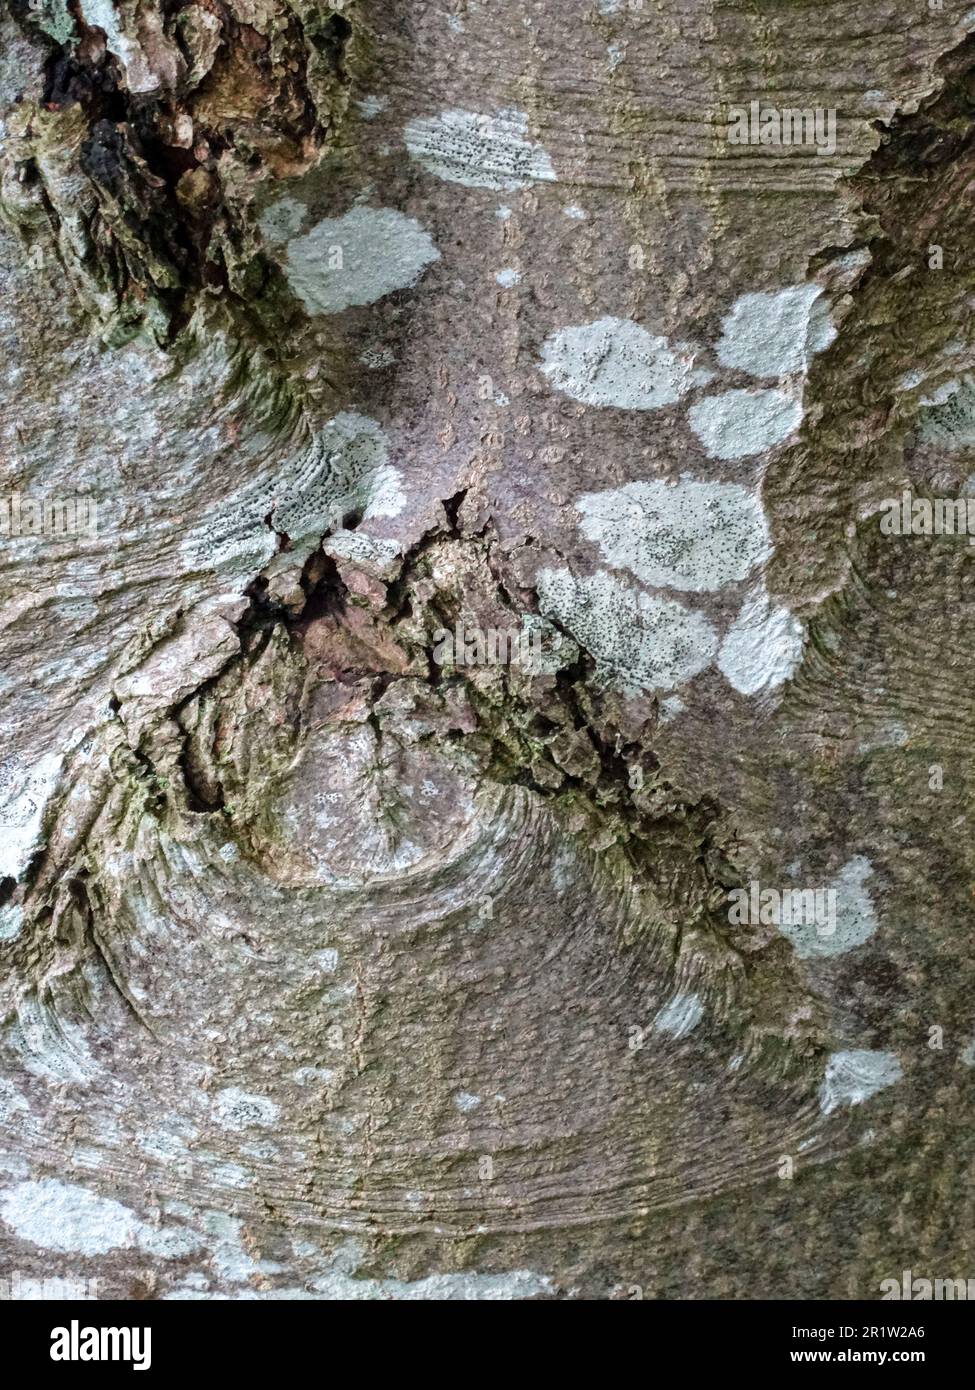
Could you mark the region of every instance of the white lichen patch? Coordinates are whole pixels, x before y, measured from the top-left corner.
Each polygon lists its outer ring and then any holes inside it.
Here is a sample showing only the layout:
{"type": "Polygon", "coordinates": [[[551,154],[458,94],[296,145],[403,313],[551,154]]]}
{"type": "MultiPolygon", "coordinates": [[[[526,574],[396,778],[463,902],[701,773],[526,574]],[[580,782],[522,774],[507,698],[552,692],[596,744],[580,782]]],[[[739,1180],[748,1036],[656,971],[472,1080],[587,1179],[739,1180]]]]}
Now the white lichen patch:
{"type": "Polygon", "coordinates": [[[101,1069],[92,1056],[79,1026],[62,1018],[35,993],[27,993],[18,1002],[16,1015],[4,1037],[4,1042],[15,1051],[26,1071],[45,1080],[67,1084],[86,1085],[96,1078],[101,1069]]]}
{"type": "Polygon", "coordinates": [[[699,482],[685,475],[676,485],[658,481],[637,481],[616,489],[580,496],[575,505],[582,515],[581,529],[586,538],[598,544],[605,560],[616,569],[629,569],[643,584],[689,591],[713,591],[740,580],[773,553],[767,524],[759,499],[749,490],[739,485],[699,482]]]}
{"type": "Polygon", "coordinates": [[[284,498],[274,512],[275,529],[287,533],[293,541],[322,535],[324,531],[338,525],[347,513],[355,512],[361,520],[399,515],[406,503],[399,471],[388,463],[388,440],[377,422],[356,412],[341,412],[321,432],[294,483],[285,491],[284,498]]]}
{"type": "Polygon", "coordinates": [[[872,898],[865,885],[874,872],[872,864],[865,856],[857,855],[846,862],[832,883],[838,894],[838,915],[843,928],[842,934],[851,945],[857,945],[870,938],[877,929],[877,918],[872,898]]]}
{"type": "Polygon", "coordinates": [[[495,281],[504,288],[511,288],[519,283],[522,277],[519,271],[510,267],[506,267],[495,274],[495,281]]]}
{"type": "MultiPolygon", "coordinates": [[[[963,388],[963,383],[958,379],[953,378],[939,384],[928,393],[920,398],[920,404],[925,407],[931,407],[943,405],[952,399],[963,388]]],[[[917,384],[927,380],[927,375],[920,371],[917,384]]]]}
{"type": "Polygon", "coordinates": [[[59,753],[47,753],[30,767],[17,757],[6,758],[0,765],[0,878],[19,878],[42,841],[42,829],[45,807],[55,788],[63,760],[59,753]]]}
{"type": "Polygon", "coordinates": [[[199,1248],[201,1242],[185,1227],[158,1228],[142,1221],[129,1207],[80,1185],[49,1178],[36,1181],[25,1181],[6,1189],[0,1197],[0,1217],[17,1236],[50,1251],[96,1256],[115,1250],[137,1247],[150,1254],[165,1258],[177,1258],[199,1248]]]}
{"type": "Polygon", "coordinates": [[[704,1006],[698,995],[694,993],[678,992],[655,1016],[653,1022],[654,1031],[663,1033],[676,1039],[684,1038],[698,1025],[704,1015],[704,1006]]]}
{"type": "Polygon", "coordinates": [[[17,904],[10,904],[0,909],[0,941],[8,941],[16,938],[22,929],[23,923],[23,911],[17,904]]]}
{"type": "Polygon", "coordinates": [[[482,1103],[482,1097],[466,1091],[462,1091],[454,1096],[454,1104],[457,1110],[463,1113],[470,1113],[479,1108],[482,1103]]]}
{"type": "Polygon", "coordinates": [[[185,1159],[189,1151],[185,1139],[178,1135],[159,1130],[138,1136],[136,1142],[142,1151],[155,1160],[169,1164],[185,1159]]]}
{"type": "Polygon", "coordinates": [[[753,695],[780,685],[792,677],[802,660],[806,628],[787,608],[773,606],[764,587],[760,586],[746,597],[741,609],[724,637],[717,660],[718,668],[733,687],[744,695],[753,695]]]}
{"type": "Polygon", "coordinates": [[[879,925],[875,905],[866,884],[874,872],[872,864],[865,856],[859,855],[850,858],[829,885],[837,894],[837,924],[834,944],[829,951],[830,954],[842,953],[864,943],[874,935],[879,925]]]}
{"type": "Polygon", "coordinates": [[[842,1105],[857,1105],[867,1100],[881,1090],[901,1080],[903,1073],[899,1058],[892,1052],[861,1049],[834,1052],[828,1060],[824,1079],[820,1089],[820,1105],[823,1113],[828,1114],[842,1105]]]}
{"type": "MultiPolygon", "coordinates": [[[[160,75],[155,72],[139,40],[125,30],[136,27],[136,21],[127,17],[121,7],[117,10],[113,0],[83,0],[83,16],[87,25],[99,28],[104,32],[108,49],[118,60],[125,74],[125,85],[132,93],[146,93],[156,90],[161,84],[160,75]]],[[[150,12],[140,17],[145,27],[140,31],[150,42],[155,56],[161,56],[160,49],[165,52],[160,15],[150,12]]],[[[174,65],[166,75],[175,80],[176,74],[174,65]]]]}
{"type": "Polygon", "coordinates": [[[837,331],[829,316],[827,301],[820,286],[808,283],[787,288],[776,293],[747,293],[738,299],[722,322],[722,333],[716,347],[718,359],[724,366],[744,371],[755,377],[780,377],[807,371],[813,355],[825,349],[835,339],[837,331]]]}
{"type": "Polygon", "coordinates": [[[371,370],[381,370],[394,364],[396,360],[396,355],[390,348],[367,348],[359,357],[359,361],[371,370]]]}
{"type": "Polygon", "coordinates": [[[322,547],[326,554],[353,562],[358,567],[378,578],[385,579],[391,578],[401,552],[400,544],[395,540],[372,537],[360,531],[350,531],[342,530],[327,539],[322,547]]]}
{"type": "MultiPolygon", "coordinates": [[[[311,1286],[320,1298],[345,1301],[372,1300],[416,1301],[421,1300],[480,1301],[521,1300],[552,1292],[553,1284],[550,1278],[525,1269],[489,1274],[467,1271],[434,1274],[415,1281],[404,1281],[393,1278],[370,1278],[356,1277],[364,1258],[364,1252],[360,1242],[348,1239],[333,1251],[322,1274],[313,1280],[311,1286]]],[[[409,1200],[421,1200],[421,1193],[409,1193],[409,1200]]]]}
{"type": "Polygon", "coordinates": [[[406,503],[399,471],[388,462],[389,447],[386,434],[375,420],[353,411],[345,411],[333,418],[298,456],[290,468],[273,477],[256,481],[192,532],[181,545],[189,565],[210,569],[226,566],[230,572],[251,578],[267,564],[277,549],[277,531],[289,535],[293,562],[299,565],[310,547],[314,548],[326,531],[339,527],[350,512],[360,520],[398,515],[406,503]]]}
{"type": "Polygon", "coordinates": [[[217,1121],[223,1128],[239,1132],[250,1128],[261,1127],[271,1127],[277,1123],[280,1113],[280,1107],[268,1097],[246,1092],[234,1086],[222,1090],[216,1094],[214,1107],[217,1121]]]}
{"type": "Polygon", "coordinates": [[[202,1248],[202,1240],[187,1227],[167,1227],[157,1228],[146,1223],[139,1223],[137,1234],[137,1244],[144,1252],[162,1259],[180,1259],[202,1248]]]}
{"type": "Polygon", "coordinates": [[[6,1190],[0,1198],[0,1217],[16,1235],[48,1250],[96,1255],[120,1248],[129,1248],[135,1245],[139,1223],[135,1213],[115,1200],[103,1197],[86,1188],[52,1179],[24,1182],[6,1190]]]}
{"type": "Polygon", "coordinates": [[[436,116],[415,119],[407,125],[403,135],[410,156],[426,170],[440,178],[470,187],[510,190],[526,187],[537,181],[553,181],[557,178],[550,157],[543,147],[528,140],[528,114],[515,110],[503,110],[493,116],[454,108],[436,116]]]}
{"type": "Polygon", "coordinates": [[[827,892],[834,893],[835,913],[832,918],[827,914],[825,921],[807,920],[789,923],[775,921],[781,932],[791,940],[798,955],[804,958],[829,957],[842,954],[862,945],[874,935],[878,926],[876,910],[866,884],[874,870],[869,860],[862,855],[852,857],[826,886],[827,892]]]}
{"type": "Polygon", "coordinates": [[[625,694],[635,694],[647,689],[671,690],[709,666],[718,648],[717,634],[706,617],[673,600],[655,597],[628,587],[604,570],[579,579],[566,569],[541,569],[536,580],[540,610],[567,630],[595,658],[599,680],[625,694]]]}
{"type": "Polygon", "coordinates": [[[256,1179],[254,1174],[238,1164],[230,1162],[218,1162],[209,1169],[209,1175],[215,1185],[222,1187],[243,1190],[256,1186],[256,1179]]]}
{"type": "MultiPolygon", "coordinates": [[[[241,1289],[228,1296],[235,1300],[258,1301],[270,1300],[378,1301],[518,1301],[552,1293],[555,1287],[551,1278],[526,1270],[514,1270],[498,1274],[468,1272],[436,1274],[413,1282],[394,1279],[358,1278],[337,1265],[313,1281],[310,1289],[291,1286],[262,1290],[253,1288],[241,1289]]],[[[209,1293],[187,1281],[164,1297],[169,1300],[194,1301],[212,1297],[209,1293]]]]}
{"type": "Polygon", "coordinates": [[[729,461],[762,453],[779,445],[795,432],[803,418],[803,408],[799,401],[781,391],[768,389],[764,390],[734,390],[703,398],[690,408],[688,417],[692,429],[711,457],[729,461]]]}
{"type": "Polygon", "coordinates": [[[975,449],[975,379],[966,376],[963,380],[950,383],[952,393],[946,399],[919,413],[917,423],[917,438],[925,444],[942,448],[950,452],[963,452],[975,449]]]}
{"type": "Polygon", "coordinates": [[[471,1272],[439,1274],[408,1282],[391,1279],[359,1279],[340,1272],[335,1272],[316,1282],[315,1287],[323,1298],[337,1300],[448,1301],[505,1301],[522,1300],[550,1293],[554,1287],[550,1279],[527,1270],[517,1270],[499,1274],[482,1274],[471,1272]]]}
{"type": "Polygon", "coordinates": [[[334,314],[351,306],[371,304],[395,290],[412,287],[430,264],[441,256],[429,235],[418,222],[393,209],[356,206],[339,218],[321,220],[304,235],[288,241],[284,269],[289,285],[311,314],[334,314]]]}
{"type": "Polygon", "coordinates": [[[591,323],[564,328],[550,335],[542,346],[542,369],[554,388],[588,405],[654,411],[677,402],[694,386],[708,378],[709,373],[695,367],[695,353],[689,348],[671,345],[666,337],[652,334],[632,320],[606,317],[591,323]]]}

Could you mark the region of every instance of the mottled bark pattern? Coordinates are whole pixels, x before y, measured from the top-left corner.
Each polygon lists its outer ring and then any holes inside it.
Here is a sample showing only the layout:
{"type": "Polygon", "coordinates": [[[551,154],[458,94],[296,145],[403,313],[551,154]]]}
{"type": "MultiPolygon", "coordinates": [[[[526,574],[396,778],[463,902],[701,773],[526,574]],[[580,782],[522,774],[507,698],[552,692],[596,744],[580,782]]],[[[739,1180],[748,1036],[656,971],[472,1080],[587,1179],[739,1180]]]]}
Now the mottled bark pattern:
{"type": "Polygon", "coordinates": [[[877,1297],[883,1277],[975,1275],[970,1141],[975,1032],[970,829],[972,555],[965,536],[885,536],[877,521],[884,498],[975,495],[975,341],[972,330],[973,12],[963,0],[534,0],[179,0],[9,0],[0,20],[0,455],[4,496],[96,499],[98,534],[0,536],[3,748],[0,776],[0,1271],[97,1280],[101,1296],[366,1298],[877,1297]],[[752,884],[829,888],[839,906],[833,935],[729,917],[729,893],[752,884]],[[730,143],[727,111],[752,104],[835,111],[836,148],[730,143]],[[435,659],[436,634],[534,633],[542,662],[435,659]]]}

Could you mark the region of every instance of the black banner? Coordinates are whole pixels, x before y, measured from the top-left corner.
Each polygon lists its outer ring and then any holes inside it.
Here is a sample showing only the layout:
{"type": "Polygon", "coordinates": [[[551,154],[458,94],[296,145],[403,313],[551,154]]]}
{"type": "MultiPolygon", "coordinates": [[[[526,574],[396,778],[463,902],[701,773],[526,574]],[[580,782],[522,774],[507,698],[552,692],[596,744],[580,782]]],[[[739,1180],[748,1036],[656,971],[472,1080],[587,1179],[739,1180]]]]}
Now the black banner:
{"type": "MultiPolygon", "coordinates": [[[[83,1372],[171,1376],[182,1371],[223,1373],[308,1370],[311,1351],[327,1359],[336,1356],[330,1375],[358,1348],[362,1373],[375,1373],[374,1351],[389,1346],[397,1372],[404,1370],[413,1351],[418,1371],[429,1373],[430,1333],[418,1338],[424,1314],[416,1309],[404,1324],[393,1300],[373,1300],[341,1311],[331,1302],[257,1300],[181,1302],[0,1302],[0,1329],[7,1352],[28,1375],[47,1369],[66,1381],[83,1372]],[[397,1343],[355,1341],[355,1333],[385,1327],[389,1316],[396,1321],[397,1343]]],[[[611,1328],[613,1363],[630,1350],[658,1368],[664,1356],[689,1373],[713,1369],[744,1374],[753,1368],[785,1373],[793,1369],[864,1366],[900,1371],[952,1370],[970,1348],[973,1321],[966,1302],[849,1302],[811,1303],[661,1302],[620,1299],[596,1315],[602,1336],[611,1328]]],[[[561,1344],[552,1337],[555,1325],[567,1351],[579,1323],[561,1324],[557,1311],[538,1308],[528,1323],[517,1325],[530,1349],[539,1336],[538,1351],[529,1351],[527,1369],[544,1353],[548,1369],[561,1344]]],[[[437,1333],[449,1337],[453,1310],[437,1309],[437,1333]]],[[[459,1335],[476,1335],[482,1324],[468,1325],[469,1311],[456,1326],[459,1335]]],[[[505,1358],[508,1372],[523,1358],[511,1349],[505,1358]]],[[[587,1350],[594,1351],[587,1328],[587,1350]]]]}

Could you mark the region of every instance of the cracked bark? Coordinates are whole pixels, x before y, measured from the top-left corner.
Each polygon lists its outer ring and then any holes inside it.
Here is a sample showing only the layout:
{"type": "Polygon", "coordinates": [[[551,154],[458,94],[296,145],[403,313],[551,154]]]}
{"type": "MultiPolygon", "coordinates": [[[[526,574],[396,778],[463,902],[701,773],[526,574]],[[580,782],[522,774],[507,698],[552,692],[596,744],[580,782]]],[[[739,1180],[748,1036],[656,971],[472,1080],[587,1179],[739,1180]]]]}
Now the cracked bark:
{"type": "Polygon", "coordinates": [[[425,4],[46,0],[3,13],[0,85],[4,492],[97,498],[98,537],[2,539],[5,692],[0,931],[0,1267],[93,1279],[111,1297],[871,1297],[903,1269],[964,1277],[971,1269],[972,872],[967,840],[970,552],[956,537],[894,543],[876,525],[884,497],[958,494],[975,468],[970,420],[972,72],[965,6],[665,4],[425,4]],[[786,438],[728,457],[705,444],[716,393],[772,389],[781,372],[745,370],[717,351],[736,301],[806,284],[820,287],[836,333],[799,371],[780,365],[803,418],[786,438]],[[769,552],[731,577],[702,580],[654,534],[619,558],[663,494],[632,492],[617,518],[579,500],[688,478],[760,498],[769,552]],[[742,885],[844,883],[864,871],[870,931],[847,952],[804,953],[774,924],[731,925],[727,894],[742,885]],[[728,146],[723,109],[753,100],[840,110],[836,154],[728,146]],[[790,675],[744,690],[727,677],[726,634],[755,594],[804,638],[790,675]],[[659,409],[592,399],[627,376],[615,334],[631,320],[697,364],[659,409]],[[434,661],[437,630],[511,631],[526,621],[544,634],[545,669],[434,661]],[[901,1078],[859,1104],[827,1104],[829,1068],[848,1051],[896,1057],[901,1078]],[[717,649],[685,677],[650,679],[681,606],[698,612],[717,649]],[[574,386],[552,335],[607,319],[614,323],[574,386]],[[684,578],[647,580],[650,562],[684,578]]]}

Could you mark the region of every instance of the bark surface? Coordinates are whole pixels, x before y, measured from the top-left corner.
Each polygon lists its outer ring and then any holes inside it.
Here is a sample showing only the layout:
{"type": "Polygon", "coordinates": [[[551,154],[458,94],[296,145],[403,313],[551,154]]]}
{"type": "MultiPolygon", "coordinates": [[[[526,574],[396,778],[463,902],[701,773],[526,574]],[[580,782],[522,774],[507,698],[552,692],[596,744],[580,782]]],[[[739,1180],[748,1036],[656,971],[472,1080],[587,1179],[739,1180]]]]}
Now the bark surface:
{"type": "Polygon", "coordinates": [[[963,0],[535,0],[198,0],[9,0],[0,14],[0,465],[7,500],[94,498],[98,534],[0,536],[3,755],[0,782],[0,1272],[96,1280],[102,1297],[521,1298],[875,1298],[885,1277],[975,1275],[973,1191],[972,666],[963,635],[975,605],[974,554],[965,536],[888,536],[878,523],[885,498],[975,497],[972,180],[975,13],[963,0]],[[729,141],[730,107],[835,111],[835,149],[729,141]],[[729,913],[729,894],[754,886],[834,893],[834,931],[729,913]],[[522,638],[506,660],[487,659],[496,636],[522,638]]]}

